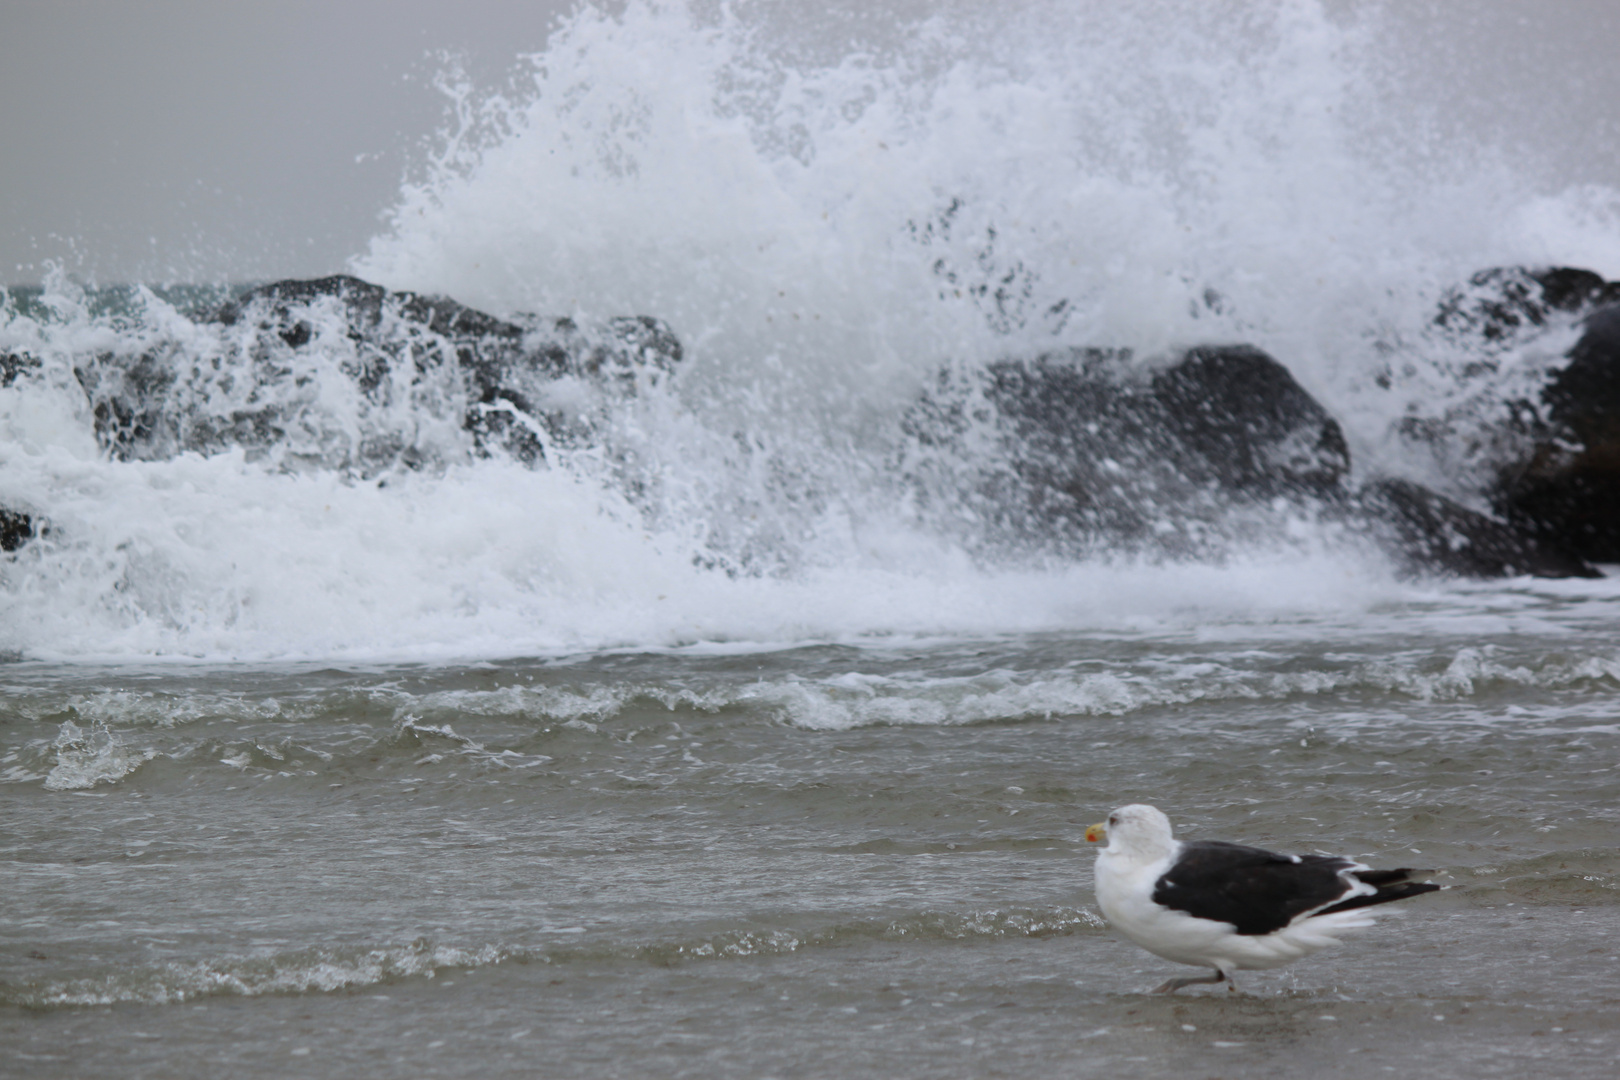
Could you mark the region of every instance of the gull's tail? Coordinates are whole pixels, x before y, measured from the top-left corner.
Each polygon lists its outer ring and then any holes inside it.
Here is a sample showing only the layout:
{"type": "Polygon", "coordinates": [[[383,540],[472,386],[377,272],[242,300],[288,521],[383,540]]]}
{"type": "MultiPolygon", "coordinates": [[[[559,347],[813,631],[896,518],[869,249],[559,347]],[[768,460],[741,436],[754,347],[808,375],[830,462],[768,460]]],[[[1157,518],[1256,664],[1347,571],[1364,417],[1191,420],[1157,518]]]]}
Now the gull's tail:
{"type": "Polygon", "coordinates": [[[1374,888],[1375,892],[1348,898],[1311,914],[1313,918],[1391,902],[1442,889],[1440,885],[1409,880],[1415,875],[1426,875],[1433,871],[1405,868],[1388,870],[1359,870],[1348,876],[1374,888]]]}

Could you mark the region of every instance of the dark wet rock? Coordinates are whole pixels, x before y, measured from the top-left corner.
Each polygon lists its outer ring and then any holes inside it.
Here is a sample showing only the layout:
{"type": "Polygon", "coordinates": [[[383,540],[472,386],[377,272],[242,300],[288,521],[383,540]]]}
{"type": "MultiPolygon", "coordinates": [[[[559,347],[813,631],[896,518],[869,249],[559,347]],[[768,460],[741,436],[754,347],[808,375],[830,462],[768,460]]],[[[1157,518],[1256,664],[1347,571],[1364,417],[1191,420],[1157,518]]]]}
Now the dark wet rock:
{"type": "Polygon", "coordinates": [[[37,373],[41,365],[38,359],[24,352],[9,353],[0,351],[0,387],[11,386],[18,378],[37,373]]]}
{"type": "Polygon", "coordinates": [[[971,444],[973,424],[986,421],[997,434],[987,459],[968,464],[966,485],[974,519],[991,526],[992,542],[1065,553],[1122,547],[1177,554],[1197,554],[1210,530],[1241,509],[1336,498],[1351,461],[1340,427],[1274,358],[1248,345],[1194,348],[1168,367],[1136,364],[1128,351],[1080,349],[994,363],[978,378],[944,378],[907,418],[907,428],[923,448],[920,475],[943,455],[970,458],[986,448],[971,444]]]}
{"type": "Polygon", "coordinates": [[[1563,543],[1592,561],[1620,562],[1620,306],[1603,306],[1586,318],[1582,336],[1568,354],[1568,364],[1554,375],[1541,394],[1546,424],[1527,462],[1504,471],[1496,502],[1506,516],[1541,539],[1563,543]]]}
{"type": "Polygon", "coordinates": [[[1181,448],[1183,473],[1248,498],[1322,496],[1336,489],[1350,469],[1350,454],[1339,424],[1295,380],[1283,365],[1257,348],[1240,346],[1194,348],[1178,363],[1153,375],[1151,390],[1181,448]]]}
{"type": "Polygon", "coordinates": [[[1464,286],[1450,291],[1442,298],[1435,324],[1453,334],[1474,337],[1485,343],[1504,341],[1544,327],[1560,313],[1577,313],[1620,302],[1620,283],[1607,282],[1599,274],[1583,269],[1562,267],[1546,268],[1500,267],[1478,272],[1464,286]]]}
{"type": "Polygon", "coordinates": [[[1521,527],[1480,514],[1415,483],[1386,477],[1361,487],[1351,507],[1353,525],[1366,532],[1395,557],[1407,572],[1481,578],[1528,575],[1544,578],[1596,577],[1604,576],[1573,551],[1551,540],[1537,537],[1521,527]]]}
{"type": "Polygon", "coordinates": [[[30,514],[0,506],[0,552],[15,552],[35,537],[37,526],[30,514]]]}
{"type": "Polygon", "coordinates": [[[1011,472],[1010,484],[992,475],[978,485],[987,520],[1014,539],[1036,541],[1049,537],[1065,546],[1138,542],[1154,537],[1161,501],[1171,489],[1186,487],[1171,461],[1176,447],[1145,382],[1129,369],[1129,353],[1077,351],[1039,356],[1032,361],[1005,360],[989,367],[982,394],[995,419],[1000,445],[989,463],[1011,472]]]}
{"type": "Polygon", "coordinates": [[[657,378],[680,362],[681,346],[666,324],[647,317],[616,318],[584,327],[571,319],[528,316],[501,319],[445,298],[393,291],[342,274],[323,279],[278,282],[252,289],[194,320],[200,333],[169,331],[135,338],[145,347],[81,359],[74,370],[92,405],[97,437],[114,457],[157,460],[188,451],[210,454],[240,446],[252,457],[276,453],[289,465],[303,462],[369,476],[397,466],[415,467],[446,455],[445,430],[465,431],[477,454],[505,453],[529,465],[543,460],[545,442],[587,438],[590,425],[548,401],[548,387],[573,376],[606,395],[631,393],[639,378],[657,378]],[[332,385],[337,376],[351,389],[332,385]]]}
{"type": "MultiPolygon", "coordinates": [[[[31,515],[22,511],[0,506],[0,552],[15,552],[35,537],[40,530],[40,526],[31,515]]],[[[11,386],[17,379],[37,373],[41,365],[39,360],[26,353],[0,353],[0,387],[11,386]]]]}
{"type": "MultiPolygon", "coordinates": [[[[1593,562],[1620,561],[1620,285],[1584,269],[1504,267],[1482,271],[1444,297],[1434,320],[1438,337],[1425,377],[1440,376],[1439,387],[1417,380],[1408,392],[1414,405],[1395,430],[1411,452],[1428,457],[1437,471],[1478,492],[1503,522],[1548,550],[1561,550],[1593,562]]],[[[1389,388],[1394,365],[1378,381],[1389,388]]]]}
{"type": "Polygon", "coordinates": [[[1430,331],[1411,341],[1390,340],[1374,343],[1386,359],[1374,375],[1376,385],[1403,395],[1406,414],[1392,429],[1414,459],[1428,459],[1428,469],[1484,494],[1505,515],[1502,501],[1491,494],[1499,476],[1514,477],[1523,472],[1554,434],[1540,397],[1543,389],[1566,362],[1563,354],[1578,335],[1582,320],[1600,307],[1620,302],[1620,286],[1590,271],[1566,267],[1539,268],[1501,267],[1482,271],[1442,296],[1430,331]]]}
{"type": "Polygon", "coordinates": [[[551,440],[574,446],[590,441],[593,424],[563,410],[550,408],[542,401],[544,385],[564,376],[575,376],[612,395],[631,395],[639,377],[671,373],[684,354],[680,342],[665,322],[648,316],[615,317],[594,328],[582,328],[575,320],[520,314],[512,322],[523,330],[524,353],[517,359],[474,353],[461,360],[472,393],[465,424],[482,450],[496,445],[528,465],[543,459],[543,447],[534,425],[539,424],[551,440]]]}
{"type": "Polygon", "coordinates": [[[1078,350],[992,364],[975,384],[944,378],[908,416],[908,428],[921,447],[914,473],[923,477],[943,459],[974,459],[967,469],[947,470],[945,482],[965,491],[975,525],[989,525],[990,542],[1006,548],[1066,555],[1122,550],[1175,557],[1215,555],[1250,541],[1275,540],[1297,522],[1315,520],[1372,539],[1408,574],[1496,577],[1524,574],[1546,577],[1601,576],[1567,546],[1475,511],[1410,481],[1381,478],[1352,493],[1348,486],[1351,456],[1338,424],[1276,359],[1250,346],[1196,347],[1166,366],[1138,364],[1124,351],[1078,350]]]}

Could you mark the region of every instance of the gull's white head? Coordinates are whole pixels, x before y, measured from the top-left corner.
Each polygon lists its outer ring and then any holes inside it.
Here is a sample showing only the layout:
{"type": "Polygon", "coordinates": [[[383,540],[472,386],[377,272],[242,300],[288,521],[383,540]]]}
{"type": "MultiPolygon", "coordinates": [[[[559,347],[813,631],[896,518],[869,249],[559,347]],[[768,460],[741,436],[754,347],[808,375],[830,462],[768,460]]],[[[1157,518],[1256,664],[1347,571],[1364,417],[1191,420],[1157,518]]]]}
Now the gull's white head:
{"type": "Polygon", "coordinates": [[[1155,807],[1143,804],[1133,804],[1120,807],[1110,813],[1107,821],[1090,826],[1086,833],[1086,839],[1091,842],[1108,841],[1106,851],[1111,854],[1157,857],[1168,852],[1174,842],[1170,820],[1155,807]]]}

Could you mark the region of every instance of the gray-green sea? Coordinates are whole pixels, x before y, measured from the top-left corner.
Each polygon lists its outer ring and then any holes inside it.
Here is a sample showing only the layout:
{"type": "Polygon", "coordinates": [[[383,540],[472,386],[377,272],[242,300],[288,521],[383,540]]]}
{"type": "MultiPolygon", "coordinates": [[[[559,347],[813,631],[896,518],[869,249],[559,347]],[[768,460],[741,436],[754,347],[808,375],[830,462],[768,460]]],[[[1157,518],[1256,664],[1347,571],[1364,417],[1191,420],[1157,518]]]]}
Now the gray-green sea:
{"type": "Polygon", "coordinates": [[[1620,595],[1603,582],[1431,592],[1361,621],[1230,622],[1154,632],[1066,633],[788,648],[624,650],[462,664],[91,666],[19,661],[0,670],[4,874],[0,880],[0,1072],[28,1077],[183,1076],[1373,1076],[1420,1067],[1430,1077],[1612,1076],[1620,1037],[1620,595]],[[1374,865],[1423,865],[1450,889],[1406,903],[1338,950],[1241,980],[1240,991],[1146,995],[1173,967],[1113,936],[1095,910],[1084,826],[1126,801],[1157,803],[1185,835],[1355,855],[1374,865]]]}

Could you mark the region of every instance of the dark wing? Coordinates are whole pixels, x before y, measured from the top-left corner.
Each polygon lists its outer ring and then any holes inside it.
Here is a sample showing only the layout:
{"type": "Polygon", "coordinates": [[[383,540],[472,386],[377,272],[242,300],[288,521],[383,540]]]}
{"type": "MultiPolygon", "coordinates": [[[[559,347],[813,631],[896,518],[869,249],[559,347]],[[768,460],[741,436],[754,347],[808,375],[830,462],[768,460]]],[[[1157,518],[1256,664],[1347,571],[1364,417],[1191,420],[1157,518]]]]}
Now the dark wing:
{"type": "Polygon", "coordinates": [[[1429,892],[1441,890],[1442,886],[1430,883],[1416,882],[1409,880],[1414,875],[1425,874],[1431,871],[1402,868],[1391,870],[1372,870],[1355,872],[1354,877],[1365,884],[1373,886],[1377,890],[1375,894],[1350,897],[1312,915],[1323,915],[1390,902],[1429,892]]]}
{"type": "Polygon", "coordinates": [[[1340,873],[1357,865],[1352,859],[1328,856],[1289,856],[1245,846],[1215,841],[1185,843],[1178,859],[1156,883],[1152,898],[1154,902],[1199,918],[1232,924],[1240,935],[1264,935],[1285,927],[1298,916],[1341,900],[1355,887],[1340,873]]]}

